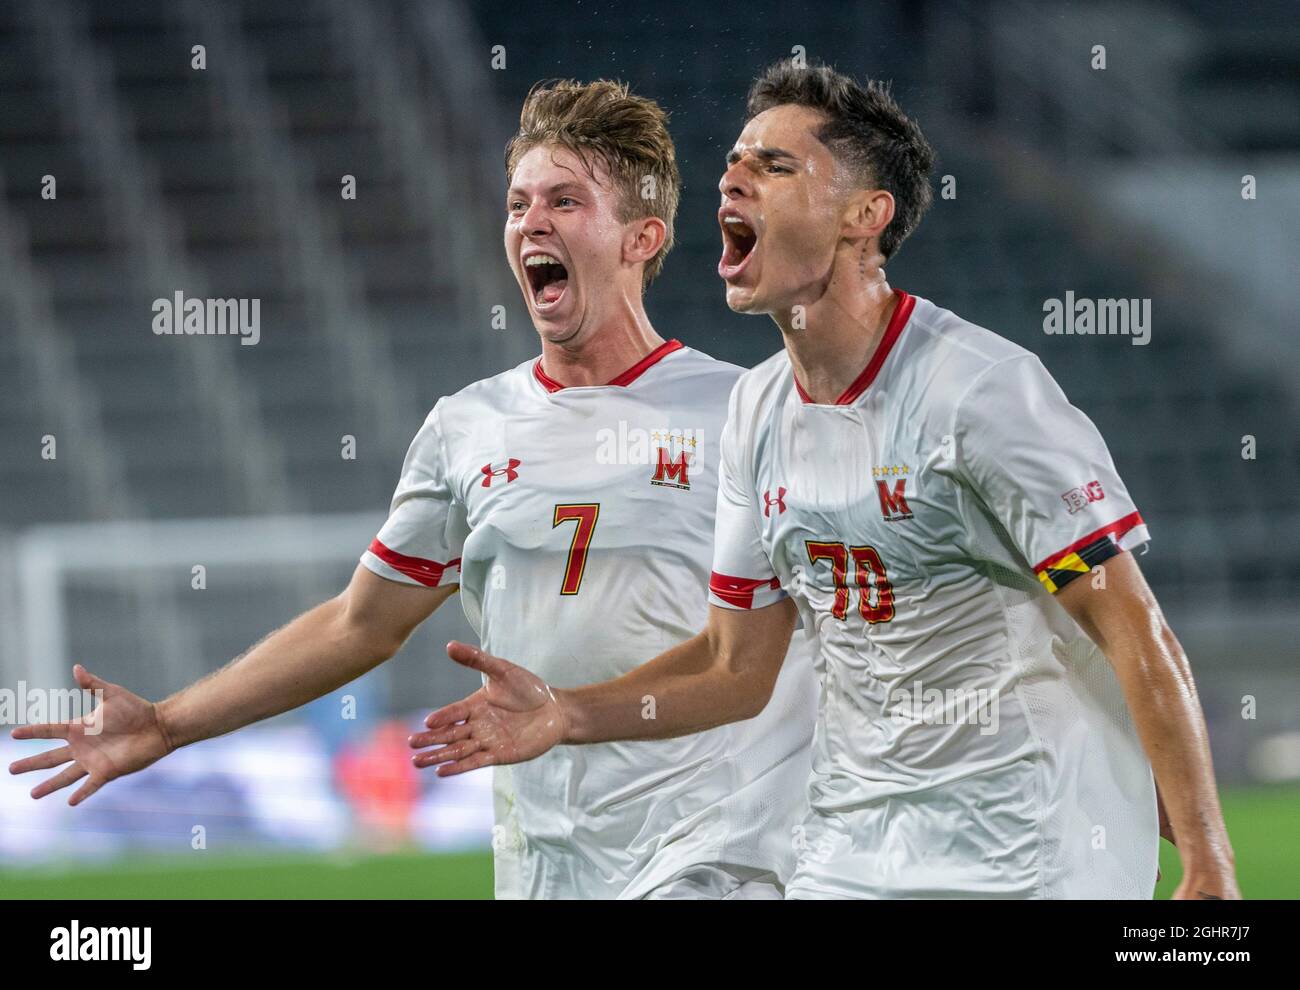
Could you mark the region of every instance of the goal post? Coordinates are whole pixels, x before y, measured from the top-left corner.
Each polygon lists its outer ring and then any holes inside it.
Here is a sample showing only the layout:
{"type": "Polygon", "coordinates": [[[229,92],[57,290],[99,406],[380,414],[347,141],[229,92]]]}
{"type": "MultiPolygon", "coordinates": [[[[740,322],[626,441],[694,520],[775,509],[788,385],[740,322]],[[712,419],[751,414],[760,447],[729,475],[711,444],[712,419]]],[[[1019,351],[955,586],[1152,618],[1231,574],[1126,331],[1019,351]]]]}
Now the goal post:
{"type": "MultiPolygon", "coordinates": [[[[0,608],[11,617],[0,643],[6,656],[5,678],[51,689],[69,684],[73,662],[156,699],[221,666],[294,616],[340,592],[347,584],[361,554],[384,521],[382,513],[364,512],[205,519],[69,523],[35,527],[10,537],[8,578],[0,578],[0,608]]],[[[389,666],[385,706],[390,710],[408,710],[414,698],[431,707],[477,685],[477,677],[450,662],[440,648],[450,637],[477,641],[456,599],[436,611],[389,666]]]]}

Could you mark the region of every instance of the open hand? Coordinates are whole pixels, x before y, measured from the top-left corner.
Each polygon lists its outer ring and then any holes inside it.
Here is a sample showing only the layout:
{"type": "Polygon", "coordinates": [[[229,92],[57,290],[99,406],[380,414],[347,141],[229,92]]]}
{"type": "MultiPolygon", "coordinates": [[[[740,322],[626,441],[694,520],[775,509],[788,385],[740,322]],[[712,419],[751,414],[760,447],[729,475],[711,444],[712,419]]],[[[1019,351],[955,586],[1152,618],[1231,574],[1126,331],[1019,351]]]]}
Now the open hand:
{"type": "Polygon", "coordinates": [[[466,698],[431,713],[424,721],[428,730],[411,736],[408,744],[421,751],[412,758],[416,767],[436,766],[438,776],[451,776],[490,765],[519,763],[538,757],[566,738],[566,724],[563,709],[549,685],[525,669],[467,644],[452,641],[446,648],[451,659],[487,675],[487,685],[466,698]]]}
{"type": "Polygon", "coordinates": [[[110,781],[145,768],[170,752],[171,748],[154,704],[122,687],[97,677],[78,664],[72,670],[81,689],[102,692],[99,705],[82,718],[60,723],[33,724],[16,728],[10,733],[14,739],[63,739],[67,744],[15,762],[8,769],[13,774],[49,769],[69,763],[67,767],[38,784],[31,792],[33,799],[39,799],[86,777],[90,778],[68,798],[69,806],[77,806],[110,781]]]}

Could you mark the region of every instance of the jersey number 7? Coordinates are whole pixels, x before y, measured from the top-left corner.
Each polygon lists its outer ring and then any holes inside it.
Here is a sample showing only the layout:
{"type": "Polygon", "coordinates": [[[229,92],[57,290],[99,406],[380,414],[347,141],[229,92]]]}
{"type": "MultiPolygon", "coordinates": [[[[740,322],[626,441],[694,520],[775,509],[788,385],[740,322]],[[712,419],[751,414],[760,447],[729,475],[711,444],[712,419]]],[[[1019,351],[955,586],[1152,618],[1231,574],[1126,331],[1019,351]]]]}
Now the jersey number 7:
{"type": "Polygon", "coordinates": [[[561,589],[561,595],[575,595],[579,592],[585,569],[589,548],[599,514],[599,503],[586,504],[557,504],[554,510],[553,529],[563,522],[573,521],[577,523],[567,559],[561,589]]]}
{"type": "Polygon", "coordinates": [[[847,615],[850,593],[847,581],[848,562],[851,557],[854,562],[855,582],[859,590],[859,612],[869,624],[891,621],[895,614],[893,588],[887,577],[886,570],[878,552],[869,545],[847,547],[842,543],[815,541],[806,541],[806,547],[811,564],[825,558],[831,561],[835,592],[832,614],[837,619],[844,619],[847,615]],[[876,605],[871,605],[871,593],[873,583],[876,594],[876,605]]]}

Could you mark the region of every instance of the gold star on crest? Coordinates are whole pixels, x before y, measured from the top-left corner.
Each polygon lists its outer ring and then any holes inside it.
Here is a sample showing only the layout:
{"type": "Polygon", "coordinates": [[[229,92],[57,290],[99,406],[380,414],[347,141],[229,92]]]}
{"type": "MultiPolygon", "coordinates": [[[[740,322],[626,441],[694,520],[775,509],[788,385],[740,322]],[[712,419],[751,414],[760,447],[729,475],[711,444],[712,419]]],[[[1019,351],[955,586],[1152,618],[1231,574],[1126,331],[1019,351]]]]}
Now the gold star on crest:
{"type": "Polygon", "coordinates": [[[872,476],[878,478],[896,476],[905,476],[910,474],[910,467],[905,464],[901,465],[872,466],[872,476]]]}

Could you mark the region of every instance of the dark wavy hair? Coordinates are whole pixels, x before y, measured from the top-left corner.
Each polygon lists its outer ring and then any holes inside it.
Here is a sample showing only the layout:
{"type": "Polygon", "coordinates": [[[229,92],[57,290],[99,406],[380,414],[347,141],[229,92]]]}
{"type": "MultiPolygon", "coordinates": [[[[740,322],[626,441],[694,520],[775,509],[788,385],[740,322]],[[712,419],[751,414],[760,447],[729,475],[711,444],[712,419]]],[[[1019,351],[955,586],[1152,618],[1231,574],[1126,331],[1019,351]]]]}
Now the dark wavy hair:
{"type": "Polygon", "coordinates": [[[880,250],[886,258],[892,257],[919,222],[933,200],[929,177],[934,164],[934,152],[918,125],[903,112],[893,98],[888,83],[868,79],[865,85],[823,64],[799,66],[787,59],[770,65],[754,82],[748,95],[747,112],[749,119],[775,106],[793,104],[817,110],[827,118],[815,136],[829,148],[836,161],[847,167],[864,187],[884,189],[895,199],[895,215],[880,237],[880,250]]]}

